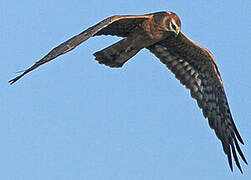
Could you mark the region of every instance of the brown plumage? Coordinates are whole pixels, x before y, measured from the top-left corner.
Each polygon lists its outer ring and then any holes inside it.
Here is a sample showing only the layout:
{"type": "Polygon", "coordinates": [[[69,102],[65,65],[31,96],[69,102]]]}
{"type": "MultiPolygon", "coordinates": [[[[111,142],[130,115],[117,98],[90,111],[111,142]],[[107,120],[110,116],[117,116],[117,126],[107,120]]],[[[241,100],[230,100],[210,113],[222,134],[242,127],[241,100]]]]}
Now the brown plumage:
{"type": "Polygon", "coordinates": [[[217,136],[222,142],[223,149],[228,158],[228,160],[231,170],[233,170],[232,163],[232,155],[238,168],[242,171],[236,151],[237,151],[243,161],[248,164],[239,146],[238,141],[243,144],[244,143],[235,125],[232,117],[224,90],[222,80],[217,66],[213,56],[208,50],[200,46],[188,38],[180,31],[181,25],[179,18],[175,13],[169,12],[158,12],[153,14],[139,15],[113,16],[106,19],[75,36],[53,49],[44,57],[17,77],[9,81],[10,85],[14,83],[23,76],[41,65],[50,61],[58,56],[70,51],[89,38],[94,36],[105,35],[114,35],[124,37],[120,41],[98,52],[94,53],[95,59],[100,63],[112,67],[122,67],[124,63],[138,53],[141,49],[146,48],[160,59],[175,75],[185,87],[189,89],[193,98],[197,100],[198,106],[202,109],[204,117],[207,118],[210,126],[215,132],[217,136]]]}

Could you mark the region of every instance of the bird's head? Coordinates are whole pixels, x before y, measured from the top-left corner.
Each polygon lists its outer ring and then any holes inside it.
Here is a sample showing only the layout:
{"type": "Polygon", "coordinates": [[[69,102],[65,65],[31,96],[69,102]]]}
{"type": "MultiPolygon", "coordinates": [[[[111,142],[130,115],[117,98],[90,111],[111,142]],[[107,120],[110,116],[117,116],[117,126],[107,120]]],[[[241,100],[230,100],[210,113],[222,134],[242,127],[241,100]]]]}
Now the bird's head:
{"type": "Polygon", "coordinates": [[[181,22],[179,18],[175,13],[171,12],[167,12],[167,15],[168,13],[166,20],[165,18],[165,23],[166,29],[167,31],[171,31],[175,33],[177,37],[178,33],[179,34],[181,27],[181,22]]]}

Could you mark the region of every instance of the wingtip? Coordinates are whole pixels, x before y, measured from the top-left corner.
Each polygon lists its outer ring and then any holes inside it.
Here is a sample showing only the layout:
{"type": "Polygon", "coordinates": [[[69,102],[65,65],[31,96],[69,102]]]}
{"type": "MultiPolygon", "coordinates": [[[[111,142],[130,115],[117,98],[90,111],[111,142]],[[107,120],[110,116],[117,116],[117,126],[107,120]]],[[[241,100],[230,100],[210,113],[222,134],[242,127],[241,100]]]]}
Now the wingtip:
{"type": "Polygon", "coordinates": [[[240,172],[243,174],[242,168],[239,168],[240,172]]]}
{"type": "Polygon", "coordinates": [[[243,171],[240,165],[237,165],[237,166],[240,171],[242,175],[243,173],[243,171]]]}
{"type": "Polygon", "coordinates": [[[15,83],[15,79],[12,79],[7,82],[11,85],[14,83],[15,83]]]}
{"type": "MultiPolygon", "coordinates": [[[[233,168],[232,161],[231,153],[230,152],[228,153],[227,154],[229,166],[232,172],[233,172],[233,168]]],[[[230,149],[229,148],[229,150],[230,150],[230,149]]]]}
{"type": "Polygon", "coordinates": [[[8,82],[11,86],[13,84],[23,76],[24,75],[19,75],[21,76],[18,76],[8,81],[8,82]]]}
{"type": "Polygon", "coordinates": [[[244,162],[244,163],[248,165],[248,163],[239,145],[234,135],[234,139],[233,137],[234,141],[234,143],[237,150],[239,154],[244,162]]]}

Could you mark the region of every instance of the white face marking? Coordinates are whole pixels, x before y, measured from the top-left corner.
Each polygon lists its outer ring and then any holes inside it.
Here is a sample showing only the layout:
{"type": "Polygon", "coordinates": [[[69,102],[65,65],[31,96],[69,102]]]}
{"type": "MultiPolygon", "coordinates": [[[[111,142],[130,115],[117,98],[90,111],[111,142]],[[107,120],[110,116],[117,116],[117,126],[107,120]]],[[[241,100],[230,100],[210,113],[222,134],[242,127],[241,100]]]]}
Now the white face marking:
{"type": "Polygon", "coordinates": [[[171,19],[170,28],[170,29],[175,32],[178,31],[176,30],[180,28],[178,26],[175,22],[174,19],[171,19]],[[175,30],[172,26],[172,23],[176,28],[175,30]]]}

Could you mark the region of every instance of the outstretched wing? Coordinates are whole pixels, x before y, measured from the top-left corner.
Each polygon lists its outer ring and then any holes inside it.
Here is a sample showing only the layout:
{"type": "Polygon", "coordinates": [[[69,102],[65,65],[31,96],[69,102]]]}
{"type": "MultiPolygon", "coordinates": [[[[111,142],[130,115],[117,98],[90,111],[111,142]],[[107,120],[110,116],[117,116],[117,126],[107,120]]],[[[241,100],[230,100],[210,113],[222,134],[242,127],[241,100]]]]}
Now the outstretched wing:
{"type": "Polygon", "coordinates": [[[48,54],[34,64],[34,65],[27,69],[20,75],[10,80],[9,83],[12,84],[14,83],[26,74],[30,72],[35,69],[41,65],[46,63],[63,54],[74,49],[76,47],[83,42],[93,36],[100,35],[114,35],[122,37],[125,37],[132,32],[137,28],[140,28],[140,24],[145,20],[151,17],[151,14],[147,15],[135,15],[113,16],[106,19],[91,27],[77,35],[64,42],[50,51],[48,54]]]}
{"type": "Polygon", "coordinates": [[[237,139],[244,145],[243,141],[235,125],[233,120],[224,90],[220,74],[215,61],[211,53],[206,49],[200,46],[189,39],[181,32],[177,37],[171,36],[166,39],[148,47],[146,47],[162,61],[175,75],[178,80],[190,90],[191,96],[197,100],[198,106],[202,109],[204,117],[207,118],[210,126],[215,132],[217,136],[222,142],[223,149],[228,158],[229,165],[232,171],[232,155],[240,171],[242,172],[242,170],[237,156],[236,149],[243,160],[247,165],[247,162],[239,146],[237,139]]]}

